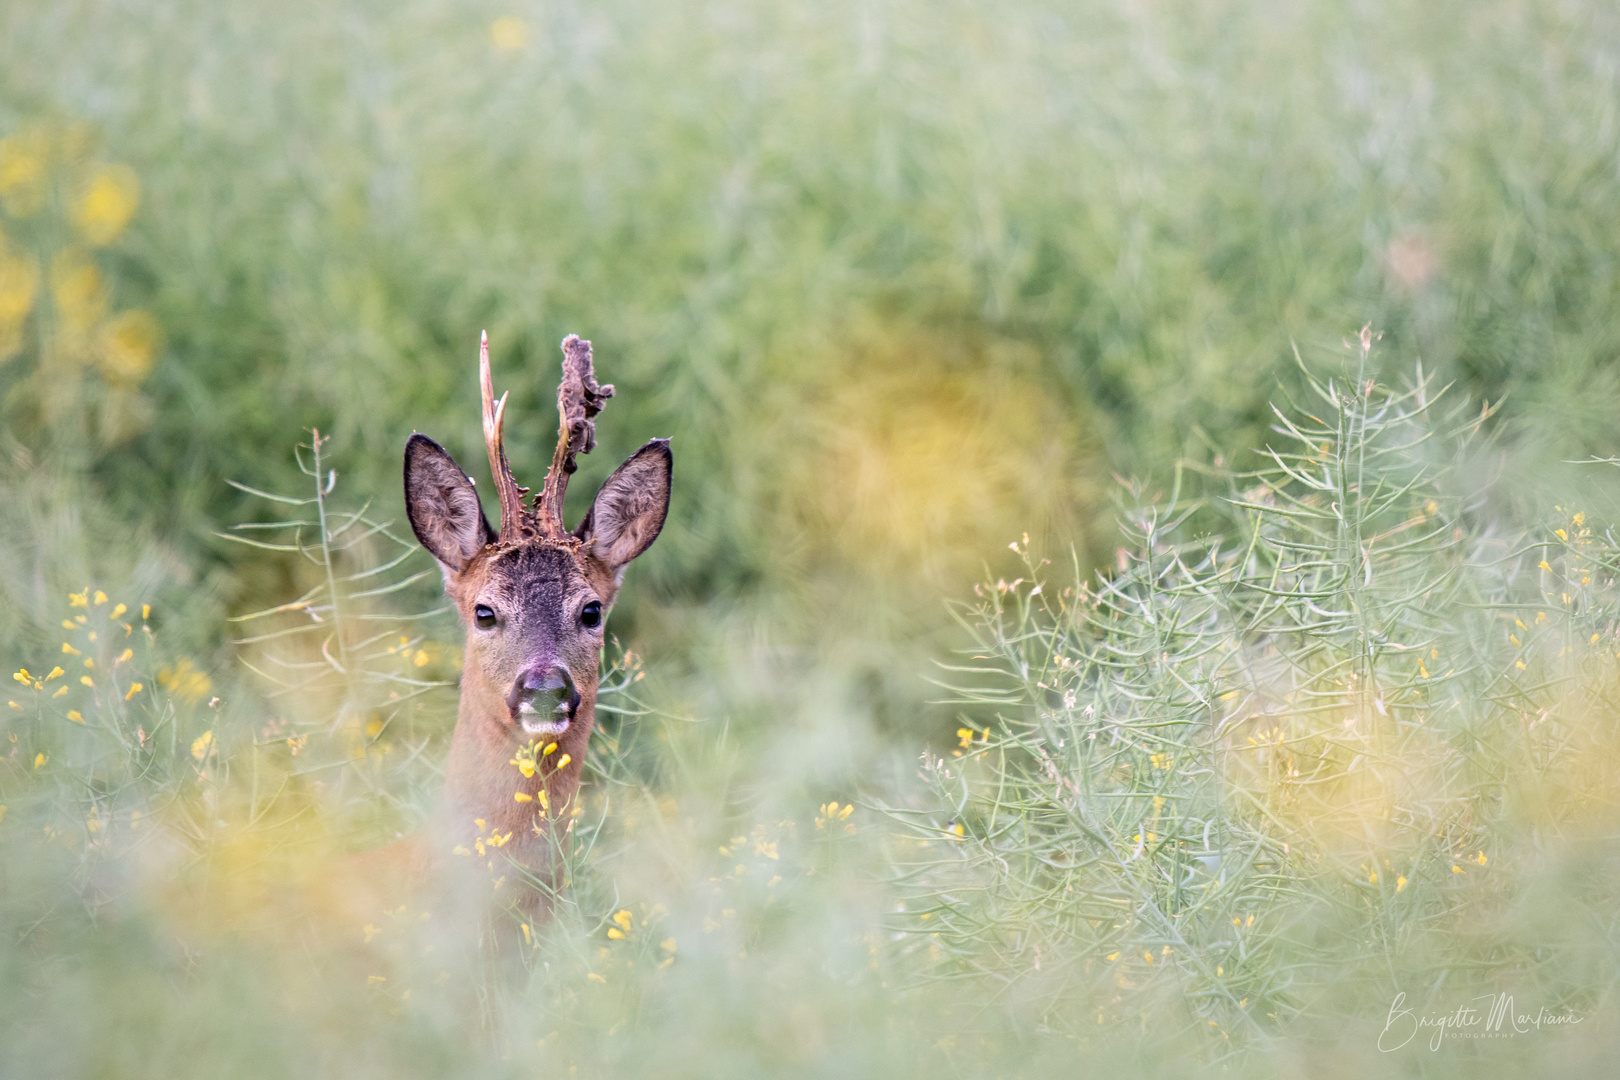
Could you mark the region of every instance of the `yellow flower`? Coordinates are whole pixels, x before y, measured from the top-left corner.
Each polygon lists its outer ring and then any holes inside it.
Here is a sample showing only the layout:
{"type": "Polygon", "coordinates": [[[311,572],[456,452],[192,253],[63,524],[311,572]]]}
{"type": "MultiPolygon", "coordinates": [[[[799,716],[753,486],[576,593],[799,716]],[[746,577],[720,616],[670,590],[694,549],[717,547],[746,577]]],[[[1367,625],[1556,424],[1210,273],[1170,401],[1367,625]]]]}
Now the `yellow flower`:
{"type": "Polygon", "coordinates": [[[93,601],[95,606],[99,606],[108,602],[109,598],[107,594],[100,590],[96,590],[93,601]]]}
{"type": "Polygon", "coordinates": [[[515,802],[532,802],[533,800],[532,796],[526,793],[519,791],[515,791],[513,797],[515,802]]]}
{"type": "Polygon", "coordinates": [[[463,845],[456,845],[452,850],[452,854],[457,855],[470,855],[471,851],[463,845]]]}
{"type": "Polygon", "coordinates": [[[125,702],[129,700],[144,688],[142,683],[138,682],[133,682],[130,687],[124,698],[125,702]]]}
{"type": "Polygon", "coordinates": [[[53,666],[52,671],[45,676],[44,681],[48,682],[55,678],[65,674],[64,669],[59,666],[53,666]]]}
{"type": "Polygon", "coordinates": [[[149,619],[151,608],[150,604],[142,604],[142,619],[145,620],[149,619]]]}
{"type": "Polygon", "coordinates": [[[851,814],[853,810],[853,804],[846,804],[838,813],[838,820],[846,820],[851,814]]]}
{"type": "Polygon", "coordinates": [[[76,594],[70,593],[68,597],[71,607],[87,607],[89,604],[89,595],[90,591],[87,587],[83,592],[76,594]]]}
{"type": "Polygon", "coordinates": [[[1396,884],[1397,884],[1396,893],[1403,891],[1407,883],[1407,878],[1404,876],[1398,876],[1396,884]]]}
{"type": "Polygon", "coordinates": [[[8,700],[7,704],[13,709],[19,711],[24,711],[24,706],[13,700],[8,700]]]}
{"type": "Polygon", "coordinates": [[[621,929],[627,932],[632,928],[633,922],[633,917],[630,911],[626,909],[621,909],[612,916],[612,921],[618,925],[621,929]]]}
{"type": "Polygon", "coordinates": [[[213,739],[213,733],[210,729],[193,741],[191,748],[191,754],[195,760],[202,760],[208,752],[213,739]]]}
{"type": "Polygon", "coordinates": [[[1487,864],[1488,860],[1484,852],[1480,849],[1474,861],[1483,866],[1487,864]]]}
{"type": "Polygon", "coordinates": [[[1562,529],[1556,529],[1555,533],[1561,540],[1568,541],[1567,533],[1562,529]]]}
{"type": "Polygon", "coordinates": [[[189,658],[182,658],[171,667],[166,667],[158,672],[158,683],[172,696],[187,704],[196,704],[212,690],[211,679],[207,674],[197,669],[189,658]]]}
{"type": "Polygon", "coordinates": [[[1585,520],[1584,512],[1576,512],[1572,518],[1572,522],[1576,527],[1583,525],[1585,520]]]}
{"type": "Polygon", "coordinates": [[[667,953],[674,954],[677,950],[677,941],[672,937],[660,941],[660,948],[667,953]]]}
{"type": "Polygon", "coordinates": [[[45,753],[41,752],[36,754],[33,764],[33,768],[37,770],[45,764],[47,759],[45,753]]]}
{"type": "Polygon", "coordinates": [[[1378,882],[1378,875],[1375,869],[1370,874],[1369,883],[1376,885],[1378,882]]]}
{"type": "Polygon", "coordinates": [[[112,610],[109,614],[109,618],[116,619],[120,617],[126,613],[128,609],[126,605],[120,602],[112,610]]]}
{"type": "Polygon", "coordinates": [[[26,686],[31,686],[33,681],[32,677],[26,668],[20,668],[13,676],[14,680],[26,686]]]}
{"type": "Polygon", "coordinates": [[[534,762],[526,758],[519,758],[515,757],[508,762],[518,768],[522,775],[526,778],[532,777],[536,771],[534,762]]]}
{"type": "Polygon", "coordinates": [[[6,208],[14,217],[27,217],[44,206],[48,192],[48,168],[50,153],[50,136],[44,129],[34,128],[0,139],[0,199],[4,199],[6,208]]]}
{"type": "Polygon", "coordinates": [[[622,940],[626,937],[623,931],[616,927],[608,928],[607,935],[610,939],[622,940]]]}
{"type": "Polygon", "coordinates": [[[115,667],[133,658],[133,649],[126,648],[114,661],[115,667]]]}
{"type": "Polygon", "coordinates": [[[74,722],[82,724],[84,723],[82,715],[78,710],[70,710],[66,715],[68,719],[74,722]]]}
{"type": "Polygon", "coordinates": [[[102,321],[106,313],[107,299],[100,271],[81,248],[68,248],[57,253],[52,259],[50,273],[54,301],[59,322],[64,331],[75,336],[85,335],[102,321]]]}
{"type": "Polygon", "coordinates": [[[21,347],[20,327],[33,306],[38,286],[38,269],[33,260],[21,254],[13,254],[3,236],[0,236],[0,333],[5,339],[0,345],[0,359],[7,357],[21,347]]]}
{"type": "Polygon", "coordinates": [[[86,675],[80,677],[80,683],[85,686],[90,687],[94,686],[93,680],[90,676],[86,675]]]}
{"type": "Polygon", "coordinates": [[[528,37],[527,27],[523,20],[515,16],[508,15],[495,19],[491,25],[491,39],[497,49],[503,51],[518,51],[526,48],[528,37]]]}
{"type": "Polygon", "coordinates": [[[54,699],[64,696],[69,692],[68,686],[64,684],[57,689],[51,696],[54,699]]]}
{"type": "Polygon", "coordinates": [[[1461,874],[1466,873],[1457,865],[1453,863],[1451,869],[1454,874],[1461,874]]]}
{"type": "Polygon", "coordinates": [[[377,986],[387,982],[387,977],[378,975],[368,975],[367,980],[368,986],[377,986]]]}
{"type": "Polygon", "coordinates": [[[146,377],[162,344],[163,335],[160,326],[150,314],[137,308],[118,313],[103,326],[100,337],[99,367],[110,384],[129,387],[135,386],[146,377]]]}
{"type": "Polygon", "coordinates": [[[957,729],[956,733],[960,741],[961,748],[967,748],[971,746],[973,739],[974,732],[970,728],[963,727],[957,729]]]}
{"type": "Polygon", "coordinates": [[[139,202],[140,195],[138,178],[132,169],[125,165],[113,164],[98,168],[72,211],[73,222],[85,240],[93,246],[104,246],[117,238],[131,219],[139,202]]]}
{"type": "Polygon", "coordinates": [[[605,984],[607,980],[602,976],[593,972],[587,974],[588,980],[605,984]]]}
{"type": "Polygon", "coordinates": [[[1549,564],[1546,560],[1542,560],[1538,565],[1540,570],[1550,572],[1551,568],[1549,564]]]}
{"type": "Polygon", "coordinates": [[[557,742],[551,742],[546,745],[541,752],[541,756],[548,756],[557,749],[557,742]]]}
{"type": "Polygon", "coordinates": [[[571,760],[571,755],[564,753],[558,759],[556,763],[556,769],[560,770],[570,764],[571,760]]]}

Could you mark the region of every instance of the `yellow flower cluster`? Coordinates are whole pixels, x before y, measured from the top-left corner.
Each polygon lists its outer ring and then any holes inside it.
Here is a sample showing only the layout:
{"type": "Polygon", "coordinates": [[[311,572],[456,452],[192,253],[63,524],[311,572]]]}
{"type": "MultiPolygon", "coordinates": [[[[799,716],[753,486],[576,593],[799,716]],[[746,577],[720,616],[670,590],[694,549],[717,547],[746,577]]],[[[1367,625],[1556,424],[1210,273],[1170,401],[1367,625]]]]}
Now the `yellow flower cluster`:
{"type": "MultiPolygon", "coordinates": [[[[830,824],[845,821],[850,817],[854,808],[852,804],[846,804],[841,807],[837,800],[821,805],[818,809],[819,815],[815,820],[815,826],[818,830],[826,828],[830,824]]],[[[845,826],[845,832],[855,832],[855,827],[851,824],[845,826]]]]}
{"type": "Polygon", "coordinates": [[[131,390],[146,378],[162,345],[162,330],[150,313],[136,308],[112,312],[107,284],[92,252],[116,242],[126,230],[141,202],[139,178],[127,165],[94,160],[90,132],[84,124],[62,127],[34,126],[0,138],[0,207],[4,208],[11,234],[0,228],[0,362],[25,349],[27,320],[36,310],[51,329],[52,360],[76,368],[93,363],[105,382],[116,389],[131,390]],[[51,206],[63,207],[65,222],[38,227],[31,220],[51,206]],[[42,285],[48,286],[48,310],[41,309],[42,285]],[[65,231],[71,239],[63,246],[53,240],[65,231]],[[16,241],[17,236],[28,236],[30,243],[16,241]]]}
{"type": "Polygon", "coordinates": [[[211,678],[205,673],[197,669],[189,658],[183,658],[173,665],[160,670],[157,677],[160,686],[176,699],[188,704],[195,704],[207,696],[212,688],[211,678]]]}

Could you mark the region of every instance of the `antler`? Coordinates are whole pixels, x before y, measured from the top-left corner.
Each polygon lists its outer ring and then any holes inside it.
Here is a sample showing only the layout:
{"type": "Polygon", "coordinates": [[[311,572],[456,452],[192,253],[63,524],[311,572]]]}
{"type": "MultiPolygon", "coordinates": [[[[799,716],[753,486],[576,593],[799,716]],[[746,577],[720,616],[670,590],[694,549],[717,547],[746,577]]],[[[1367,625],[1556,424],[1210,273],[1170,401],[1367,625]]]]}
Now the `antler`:
{"type": "Polygon", "coordinates": [[[487,332],[481,334],[480,357],[480,381],[482,404],[483,429],[492,473],[501,508],[499,541],[503,543],[518,540],[530,529],[521,501],[529,489],[517,485],[503,448],[503,423],[507,394],[503,393],[498,402],[494,399],[487,332]]]}
{"type": "Polygon", "coordinates": [[[560,423],[557,449],[533,511],[525,511],[522,499],[530,489],[517,485],[504,451],[502,429],[507,395],[494,399],[486,332],[480,340],[480,378],[484,435],[501,510],[499,543],[515,542],[533,534],[561,540],[569,535],[562,522],[562,508],[569,475],[576,471],[576,454],[590,452],[595,446],[594,421],[606,399],[614,394],[614,386],[596,384],[590,343],[570,334],[563,342],[563,375],[558,392],[560,423]]]}
{"type": "Polygon", "coordinates": [[[558,392],[559,427],[558,443],[535,510],[536,523],[548,534],[560,537],[567,535],[562,516],[564,498],[569,476],[576,471],[576,454],[589,452],[595,448],[594,420],[607,399],[614,395],[612,384],[599,386],[595,380],[591,343],[571,334],[563,340],[563,375],[558,392]]]}

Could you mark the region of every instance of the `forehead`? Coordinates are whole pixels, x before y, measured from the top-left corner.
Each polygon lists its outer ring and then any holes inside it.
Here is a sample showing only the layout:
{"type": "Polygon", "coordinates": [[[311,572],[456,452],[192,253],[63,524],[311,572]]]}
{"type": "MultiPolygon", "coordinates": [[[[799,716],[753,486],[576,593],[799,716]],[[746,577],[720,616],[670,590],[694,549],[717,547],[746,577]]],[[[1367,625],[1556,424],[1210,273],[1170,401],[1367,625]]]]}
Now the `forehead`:
{"type": "Polygon", "coordinates": [[[499,553],[488,565],[486,581],[489,589],[497,591],[510,602],[522,607],[529,607],[555,600],[585,583],[585,578],[572,552],[541,542],[531,542],[499,553]]]}

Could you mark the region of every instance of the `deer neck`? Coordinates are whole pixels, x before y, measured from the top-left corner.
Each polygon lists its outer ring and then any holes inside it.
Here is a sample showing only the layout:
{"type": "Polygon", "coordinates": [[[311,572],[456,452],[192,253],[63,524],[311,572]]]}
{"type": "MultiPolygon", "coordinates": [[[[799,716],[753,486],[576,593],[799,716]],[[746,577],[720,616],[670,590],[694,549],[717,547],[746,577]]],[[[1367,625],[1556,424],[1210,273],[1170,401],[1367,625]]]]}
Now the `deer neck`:
{"type": "Polygon", "coordinates": [[[564,850],[573,819],[587,744],[594,725],[595,682],[578,684],[581,699],[568,729],[558,736],[531,737],[510,721],[504,695],[470,672],[464,678],[457,721],[452,735],[442,812],[444,828],[458,845],[469,845],[479,838],[498,837],[499,851],[536,873],[550,869],[557,853],[564,850]]]}

